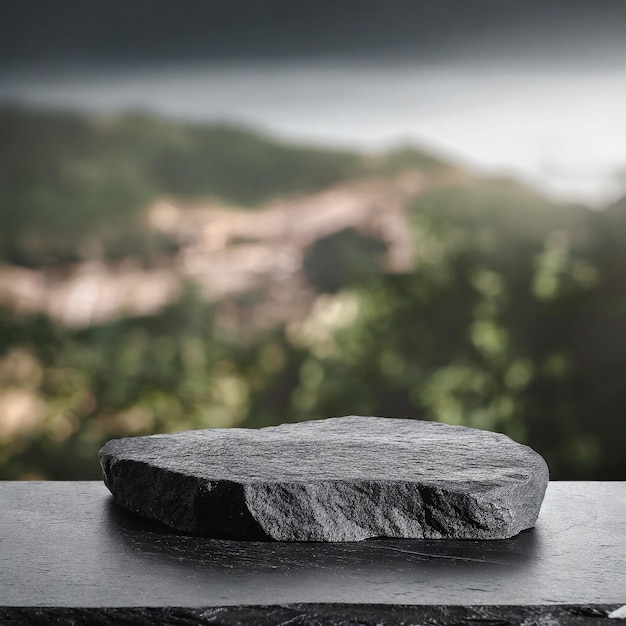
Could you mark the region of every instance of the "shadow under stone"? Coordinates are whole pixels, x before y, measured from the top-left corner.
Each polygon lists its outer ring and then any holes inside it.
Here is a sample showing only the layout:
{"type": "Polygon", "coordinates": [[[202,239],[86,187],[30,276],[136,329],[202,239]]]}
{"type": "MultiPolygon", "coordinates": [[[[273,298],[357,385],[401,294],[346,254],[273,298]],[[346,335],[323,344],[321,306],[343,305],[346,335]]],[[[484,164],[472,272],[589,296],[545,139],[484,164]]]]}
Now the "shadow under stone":
{"type": "Polygon", "coordinates": [[[185,534],[127,511],[116,505],[111,497],[106,504],[107,529],[111,540],[123,545],[136,556],[157,560],[184,568],[220,569],[226,564],[230,572],[241,570],[242,575],[265,572],[269,569],[298,571],[348,568],[355,572],[390,572],[390,578],[419,566],[425,573],[454,574],[469,570],[479,570],[484,573],[510,572],[531,565],[540,550],[540,540],[535,529],[524,531],[514,538],[503,540],[440,540],[376,538],[353,542],[280,542],[272,540],[262,533],[260,540],[236,540],[185,534]]]}

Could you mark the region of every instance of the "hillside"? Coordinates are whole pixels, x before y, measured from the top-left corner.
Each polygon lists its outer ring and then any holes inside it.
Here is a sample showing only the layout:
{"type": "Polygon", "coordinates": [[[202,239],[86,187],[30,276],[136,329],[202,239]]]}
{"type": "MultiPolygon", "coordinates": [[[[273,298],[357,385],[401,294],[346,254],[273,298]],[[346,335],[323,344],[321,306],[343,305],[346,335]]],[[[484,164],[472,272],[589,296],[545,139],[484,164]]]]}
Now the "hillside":
{"type": "Polygon", "coordinates": [[[272,294],[271,301],[251,322],[254,327],[275,326],[305,313],[315,295],[304,281],[303,262],[314,241],[350,228],[390,248],[382,264],[394,270],[411,268],[412,245],[405,208],[424,183],[425,176],[440,176],[453,170],[434,158],[411,148],[374,156],[281,144],[244,129],[177,124],[137,114],[108,119],[6,109],[0,111],[0,263],[0,303],[15,314],[44,313],[67,327],[82,327],[135,315],[155,314],[178,299],[188,283],[197,286],[210,302],[260,289],[272,294]]]}
{"type": "Polygon", "coordinates": [[[426,170],[444,166],[438,160],[416,150],[401,150],[374,158],[343,151],[317,149],[280,143],[248,130],[225,126],[197,126],[170,122],[140,114],[112,117],[87,118],[72,114],[22,110],[17,108],[0,108],[0,259],[13,264],[31,266],[84,260],[94,255],[94,249],[105,259],[121,259],[129,255],[149,259],[167,249],[166,242],[146,233],[140,218],[143,211],[158,198],[168,196],[188,200],[216,200],[223,204],[253,208],[279,197],[312,192],[346,180],[387,173],[413,166],[426,170]]]}
{"type": "Polygon", "coordinates": [[[0,114],[0,471],[2,478],[98,478],[96,452],[109,437],[193,428],[261,425],[342,414],[368,414],[432,419],[501,431],[535,447],[547,458],[553,478],[626,478],[621,442],[624,436],[626,344],[626,245],[626,203],[598,211],[552,202],[514,181],[480,178],[410,148],[379,156],[286,145],[241,129],[186,126],[138,115],[112,119],[87,119],[71,115],[4,110],[0,114]]]}

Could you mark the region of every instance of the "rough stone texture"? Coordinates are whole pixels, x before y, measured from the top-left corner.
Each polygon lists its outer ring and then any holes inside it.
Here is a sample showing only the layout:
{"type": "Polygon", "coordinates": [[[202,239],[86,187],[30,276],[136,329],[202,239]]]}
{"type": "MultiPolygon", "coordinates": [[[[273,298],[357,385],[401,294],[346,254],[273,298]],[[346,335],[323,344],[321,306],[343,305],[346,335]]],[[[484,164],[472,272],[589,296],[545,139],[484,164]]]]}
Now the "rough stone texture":
{"type": "Polygon", "coordinates": [[[99,453],[106,484],[118,505],[186,533],[236,539],[274,539],[284,541],[353,541],[373,537],[480,539],[509,538],[535,525],[548,480],[548,468],[541,455],[503,435],[475,429],[414,420],[351,416],[257,429],[212,429],[109,441],[99,453]]]}
{"type": "Polygon", "coordinates": [[[127,626],[151,626],[158,624],[181,626],[207,625],[240,626],[251,624],[258,626],[356,626],[414,626],[419,623],[434,626],[477,626],[481,625],[502,626],[521,624],[541,626],[617,626],[625,620],[606,620],[614,605],[510,606],[468,606],[341,604],[307,604],[289,605],[231,606],[199,608],[173,607],[84,608],[64,607],[0,607],[0,623],[15,626],[62,624],[101,626],[120,624],[127,626]]]}

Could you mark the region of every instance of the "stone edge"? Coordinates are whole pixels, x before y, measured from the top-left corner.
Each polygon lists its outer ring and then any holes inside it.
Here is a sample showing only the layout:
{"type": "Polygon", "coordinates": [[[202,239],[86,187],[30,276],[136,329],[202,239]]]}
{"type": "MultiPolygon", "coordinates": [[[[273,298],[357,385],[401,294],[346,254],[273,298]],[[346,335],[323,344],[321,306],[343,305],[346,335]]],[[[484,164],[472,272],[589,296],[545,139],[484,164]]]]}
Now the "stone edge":
{"type": "Polygon", "coordinates": [[[626,619],[610,619],[609,614],[620,606],[619,604],[543,605],[475,605],[463,606],[317,603],[278,605],[228,606],[197,608],[173,607],[0,607],[0,623],[14,626],[61,623],[106,625],[104,624],[125,624],[141,626],[152,624],[175,624],[181,626],[205,624],[232,626],[249,623],[264,626],[272,624],[309,625],[330,624],[361,624],[365,625],[388,624],[408,625],[418,623],[427,623],[431,626],[474,626],[478,623],[505,624],[570,624],[574,626],[626,624],[626,619]]]}

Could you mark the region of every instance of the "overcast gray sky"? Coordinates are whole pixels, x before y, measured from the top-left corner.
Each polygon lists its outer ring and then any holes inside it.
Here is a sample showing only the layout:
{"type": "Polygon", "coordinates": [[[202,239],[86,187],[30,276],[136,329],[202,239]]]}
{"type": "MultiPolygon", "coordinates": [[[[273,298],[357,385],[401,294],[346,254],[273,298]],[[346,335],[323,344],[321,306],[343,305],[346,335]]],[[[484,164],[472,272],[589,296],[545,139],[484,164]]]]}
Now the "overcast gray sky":
{"type": "Polygon", "coordinates": [[[620,0],[203,0],[0,0],[0,72],[59,65],[73,65],[196,61],[203,60],[296,59],[306,57],[390,57],[428,61],[473,56],[502,55],[515,58],[582,62],[600,59],[609,64],[626,54],[626,1],[620,0]]]}
{"type": "Polygon", "coordinates": [[[626,149],[626,0],[0,0],[0,102],[103,113],[140,109],[179,119],[244,124],[290,139],[371,149],[404,143],[420,144],[450,159],[490,172],[511,174],[558,196],[600,205],[625,193],[626,149]]]}

